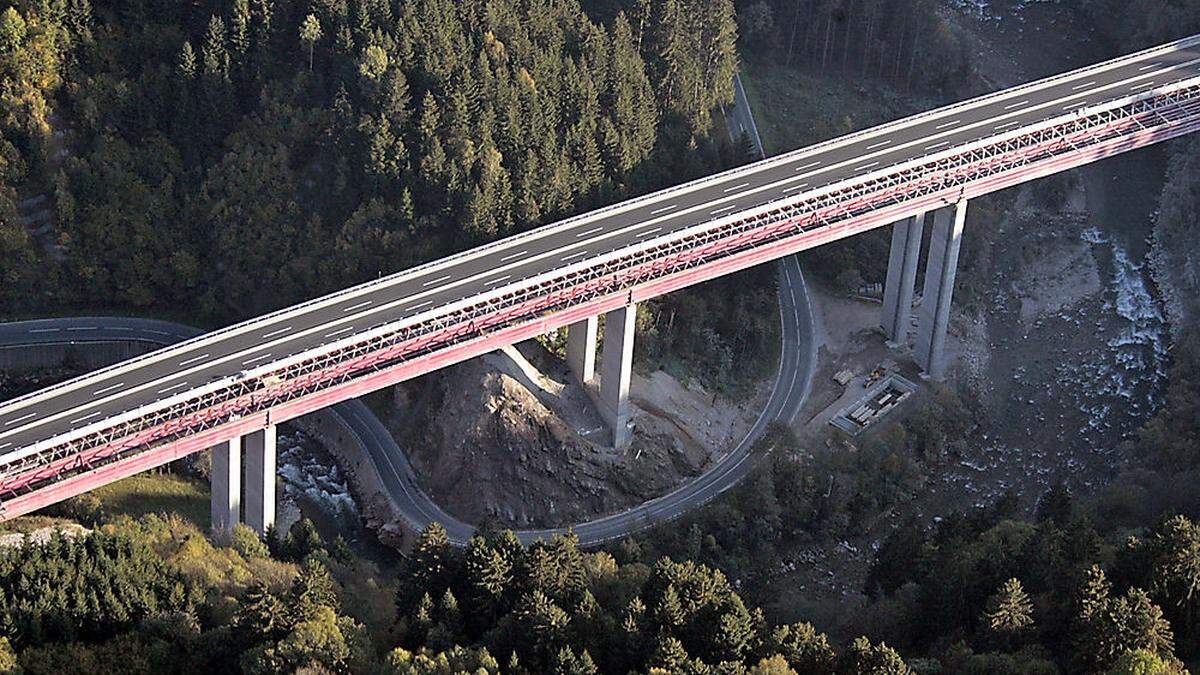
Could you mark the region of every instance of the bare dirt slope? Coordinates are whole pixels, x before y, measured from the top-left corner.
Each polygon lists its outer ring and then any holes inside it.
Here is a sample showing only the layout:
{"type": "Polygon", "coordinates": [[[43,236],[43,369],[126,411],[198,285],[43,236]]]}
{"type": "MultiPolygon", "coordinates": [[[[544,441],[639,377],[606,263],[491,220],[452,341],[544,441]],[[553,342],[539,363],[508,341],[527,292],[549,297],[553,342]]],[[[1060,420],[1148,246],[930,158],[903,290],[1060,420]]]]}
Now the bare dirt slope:
{"type": "Polygon", "coordinates": [[[662,371],[634,376],[631,399],[634,405],[635,436],[631,449],[618,453],[607,447],[608,435],[585,390],[574,382],[563,364],[536,343],[524,343],[519,353],[512,349],[468,361],[395,389],[389,424],[401,445],[409,449],[414,468],[435,500],[451,514],[467,522],[519,527],[559,526],[622,510],[667,492],[702,471],[738,442],[752,423],[757,401],[738,405],[721,400],[697,386],[687,387],[662,371]]]}

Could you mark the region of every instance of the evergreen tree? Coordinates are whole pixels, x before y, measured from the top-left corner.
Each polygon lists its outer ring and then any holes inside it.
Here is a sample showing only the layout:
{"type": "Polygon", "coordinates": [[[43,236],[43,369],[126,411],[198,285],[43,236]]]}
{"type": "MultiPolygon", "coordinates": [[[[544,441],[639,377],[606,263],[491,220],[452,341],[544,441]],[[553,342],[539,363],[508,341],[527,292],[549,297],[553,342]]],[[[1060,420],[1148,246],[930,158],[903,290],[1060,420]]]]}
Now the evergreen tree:
{"type": "Polygon", "coordinates": [[[1194,636],[1196,627],[1196,609],[1200,599],[1200,527],[1183,516],[1176,516],[1167,520],[1157,527],[1147,543],[1151,559],[1151,569],[1153,589],[1170,606],[1177,609],[1184,636],[1194,636]]]}
{"type": "Polygon", "coordinates": [[[307,48],[309,52],[309,70],[312,70],[313,64],[315,45],[321,38],[323,34],[320,22],[314,14],[308,14],[302,22],[299,31],[299,36],[300,40],[307,48]]]}
{"type": "Polygon", "coordinates": [[[897,652],[882,642],[873,645],[866,637],[860,637],[853,641],[839,660],[838,671],[844,675],[915,675],[914,671],[908,666],[897,652]]]}
{"type": "Polygon", "coordinates": [[[262,582],[255,582],[245,592],[238,607],[235,623],[240,630],[246,631],[248,641],[255,643],[278,639],[287,628],[289,616],[282,604],[262,582]]]}
{"type": "Polygon", "coordinates": [[[1011,577],[989,600],[983,618],[989,630],[1003,640],[1007,644],[1016,636],[1033,627],[1033,606],[1020,581],[1011,577]]]}
{"type": "Polygon", "coordinates": [[[289,596],[289,608],[297,617],[310,617],[321,607],[327,607],[337,611],[339,607],[336,595],[334,583],[327,567],[314,557],[310,556],[302,562],[299,572],[293,581],[289,596]]]}
{"type": "Polygon", "coordinates": [[[178,70],[185,80],[189,80],[195,77],[196,73],[196,59],[191,44],[185,40],[182,47],[178,62],[178,70]]]}

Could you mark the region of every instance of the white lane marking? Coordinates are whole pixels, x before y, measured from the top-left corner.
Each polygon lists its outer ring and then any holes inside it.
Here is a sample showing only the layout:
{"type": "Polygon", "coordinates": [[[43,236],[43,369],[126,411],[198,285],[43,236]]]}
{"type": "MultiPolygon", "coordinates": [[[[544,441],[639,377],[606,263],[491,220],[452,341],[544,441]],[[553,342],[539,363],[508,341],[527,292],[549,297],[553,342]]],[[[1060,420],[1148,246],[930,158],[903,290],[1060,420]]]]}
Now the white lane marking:
{"type": "Polygon", "coordinates": [[[651,229],[638,233],[637,237],[644,237],[653,234],[662,230],[662,227],[656,227],[651,229]]]}
{"type": "Polygon", "coordinates": [[[452,275],[446,275],[436,279],[423,283],[423,287],[427,287],[450,279],[452,275]]]}
{"type": "Polygon", "coordinates": [[[402,311],[408,312],[412,311],[428,306],[432,304],[432,300],[428,300],[421,303],[416,304],[406,308],[402,311]]]}
{"type": "Polygon", "coordinates": [[[347,333],[353,330],[353,327],[346,327],[325,335],[326,338],[330,338],[347,333]]]}
{"type": "Polygon", "coordinates": [[[501,261],[504,262],[520,257],[527,254],[529,250],[522,250],[520,251],[501,258],[501,261]]]}
{"type": "MultiPolygon", "coordinates": [[[[646,223],[640,223],[640,224],[643,228],[645,224],[646,226],[646,223]]],[[[1175,67],[1172,67],[1171,70],[1175,70],[1175,67]]],[[[801,177],[796,177],[799,178],[801,177]]],[[[478,275],[481,276],[483,275],[478,275]]],[[[466,281],[468,280],[463,280],[466,281]]],[[[985,122],[984,124],[986,124],[985,122]]],[[[976,126],[978,126],[977,124],[976,126]]],[[[766,187],[765,185],[764,187],[766,187]]],[[[635,227],[637,227],[636,225],[635,227]]]]}
{"type": "Polygon", "coordinates": [[[860,171],[872,168],[879,165],[879,161],[876,161],[856,168],[855,171],[860,171]]]}
{"type": "Polygon", "coordinates": [[[71,424],[76,424],[83,421],[87,420],[100,415],[99,411],[87,415],[70,421],[71,424]]]}
{"type": "Polygon", "coordinates": [[[925,147],[924,149],[928,151],[928,150],[932,150],[948,146],[950,141],[941,141],[943,142],[936,143],[925,147]]]}
{"type": "Polygon", "coordinates": [[[1014,120],[1001,125],[998,125],[993,128],[996,130],[1002,130],[1020,125],[1020,121],[1014,120]]]}
{"type": "Polygon", "coordinates": [[[1073,87],[1072,88],[1073,91],[1077,91],[1088,88],[1096,84],[1096,80],[1093,80],[1073,87]]]}
{"type": "Polygon", "coordinates": [[[133,328],[124,326],[117,326],[111,328],[112,330],[121,331],[130,331],[134,330],[133,328]]]}
{"type": "Polygon", "coordinates": [[[511,275],[506,275],[493,279],[485,283],[485,285],[490,286],[501,283],[511,278],[511,275]]]}
{"type": "Polygon", "coordinates": [[[935,127],[935,129],[939,130],[943,129],[960,124],[962,120],[952,120],[952,121],[944,123],[935,127]]]}
{"type": "Polygon", "coordinates": [[[242,365],[247,365],[267,359],[271,357],[271,353],[267,353],[244,361],[242,361],[242,365]]]}
{"type": "Polygon", "coordinates": [[[1133,91],[1137,91],[1148,88],[1153,87],[1155,83],[1151,81],[1133,87],[1129,90],[1133,91]]]}
{"type": "Polygon", "coordinates": [[[599,232],[605,228],[602,226],[598,226],[577,234],[576,235],[577,238],[585,237],[599,232]]]}
{"type": "Polygon", "coordinates": [[[651,211],[651,215],[658,215],[677,208],[677,205],[673,204],[668,206],[664,207],[651,211]]]}
{"type": "Polygon", "coordinates": [[[4,426],[8,426],[36,416],[38,413],[30,413],[21,417],[10,420],[6,422],[4,426]]]}
{"type": "Polygon", "coordinates": [[[1015,103],[1014,103],[1004,107],[1004,110],[1011,110],[1022,107],[1028,105],[1030,101],[1028,99],[1015,103]]]}
{"type": "Polygon", "coordinates": [[[268,333],[263,334],[261,337],[265,339],[277,336],[289,332],[292,328],[290,325],[285,327],[268,333]]]}
{"type": "Polygon", "coordinates": [[[155,393],[164,394],[187,386],[187,382],[181,382],[181,383],[159,390],[155,393]]]}
{"type": "Polygon", "coordinates": [[[120,388],[124,386],[125,382],[119,382],[115,384],[93,392],[93,395],[101,395],[108,392],[113,391],[120,388]]]}
{"type": "Polygon", "coordinates": [[[577,258],[587,255],[587,251],[582,251],[571,255],[563,257],[560,259],[563,263],[571,260],[577,258]]]}
{"type": "Polygon", "coordinates": [[[57,332],[60,330],[57,328],[45,328],[41,329],[32,329],[28,332],[33,333],[50,333],[57,332]]]}
{"type": "Polygon", "coordinates": [[[874,144],[867,147],[868,150],[873,150],[887,145],[893,142],[889,139],[874,144]]]}
{"type": "Polygon", "coordinates": [[[98,327],[92,326],[85,327],[71,327],[66,330],[70,331],[89,331],[98,330],[98,327]]]}
{"type": "Polygon", "coordinates": [[[368,306],[374,303],[370,300],[367,300],[356,304],[349,307],[343,308],[343,313],[354,311],[368,306]]]}
{"type": "Polygon", "coordinates": [[[783,194],[787,194],[794,191],[801,190],[805,188],[810,184],[805,183],[800,185],[787,188],[783,190],[783,194]]]}
{"type": "Polygon", "coordinates": [[[727,193],[743,189],[750,186],[750,182],[745,182],[738,185],[727,188],[722,191],[725,193],[727,193]]]}
{"type": "Polygon", "coordinates": [[[195,363],[209,357],[211,354],[206,353],[201,355],[184,361],[179,363],[180,366],[186,366],[190,364],[195,363]]]}
{"type": "Polygon", "coordinates": [[[1085,101],[1083,102],[1079,102],[1066,105],[1062,109],[1066,111],[1069,111],[1087,106],[1089,103],[1085,101]]]}
{"type": "Polygon", "coordinates": [[[0,444],[0,449],[3,449],[8,447],[12,445],[12,443],[10,442],[8,443],[0,444]]]}
{"type": "Polygon", "coordinates": [[[816,161],[796,168],[795,171],[801,171],[818,166],[823,162],[820,161],[816,161]]]}
{"type": "Polygon", "coordinates": [[[715,215],[733,210],[739,208],[737,204],[733,204],[716,210],[710,211],[710,215],[715,215]]]}
{"type": "Polygon", "coordinates": [[[1149,70],[1158,66],[1160,62],[1155,62],[1148,65],[1140,67],[1138,71],[1144,71],[1149,70]]]}

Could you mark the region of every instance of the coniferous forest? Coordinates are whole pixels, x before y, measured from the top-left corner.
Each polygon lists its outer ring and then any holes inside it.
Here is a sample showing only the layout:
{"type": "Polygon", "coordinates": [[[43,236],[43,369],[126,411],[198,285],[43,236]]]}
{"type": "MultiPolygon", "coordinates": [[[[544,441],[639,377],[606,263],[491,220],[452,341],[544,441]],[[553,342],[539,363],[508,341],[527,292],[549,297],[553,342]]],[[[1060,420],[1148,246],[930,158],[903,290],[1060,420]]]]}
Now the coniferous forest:
{"type": "MultiPolygon", "coordinates": [[[[817,77],[863,79],[908,96],[957,97],[970,70],[970,49],[939,18],[943,3],[918,0],[0,0],[0,318],[116,310],[219,326],[752,159],[745,147],[728,139],[722,115],[743,57],[769,60],[817,77]]],[[[918,490],[923,471],[970,441],[963,401],[937,389],[927,408],[855,454],[812,453],[785,429],[773,428],[755,452],[771,454],[737,488],[679,521],[588,552],[570,535],[523,546],[512,533],[487,528],[461,549],[436,525],[418,534],[405,560],[387,567],[320,535],[309,520],[262,539],[240,525],[224,547],[179,514],[112,516],[89,494],[47,513],[81,522],[93,531],[0,548],[0,673],[692,673],[696,674],[1181,673],[1200,656],[1200,451],[1200,342],[1193,327],[1177,339],[1163,405],[1127,444],[1138,458],[1112,485],[1084,501],[1057,484],[1024,513],[1013,493],[937,520],[900,522],[871,552],[858,623],[866,637],[831,638],[805,619],[765,614],[767,581],[787,563],[784,552],[858,532],[918,490]]],[[[774,268],[764,267],[647,303],[638,314],[640,359],[692,358],[709,385],[752,385],[760,374],[735,360],[768,363],[777,338],[774,268]]],[[[1200,29],[1200,2],[1087,0],[1077,13],[1124,50],[1200,29]]],[[[1176,145],[1161,206],[1162,227],[1184,239],[1196,236],[1196,142],[1176,145]]]]}

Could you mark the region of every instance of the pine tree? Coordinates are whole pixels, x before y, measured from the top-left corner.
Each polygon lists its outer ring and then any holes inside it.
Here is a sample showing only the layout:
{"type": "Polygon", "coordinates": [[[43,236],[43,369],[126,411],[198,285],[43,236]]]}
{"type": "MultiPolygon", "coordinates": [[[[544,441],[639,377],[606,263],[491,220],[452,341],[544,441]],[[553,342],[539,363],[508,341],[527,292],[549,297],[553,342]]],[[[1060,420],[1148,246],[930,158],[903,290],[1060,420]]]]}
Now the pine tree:
{"type": "Polygon", "coordinates": [[[577,657],[568,645],[559,650],[552,660],[549,672],[555,675],[595,675],[598,671],[595,664],[585,649],[577,657]]]}
{"type": "Polygon", "coordinates": [[[250,45],[250,8],[248,0],[233,0],[232,16],[231,18],[229,42],[239,64],[244,64],[244,59],[250,45]]]}
{"type": "Polygon", "coordinates": [[[661,630],[672,633],[682,627],[685,619],[683,607],[674,584],[668,584],[655,610],[655,618],[661,630]]]}
{"type": "Polygon", "coordinates": [[[229,56],[226,44],[226,29],[224,21],[218,15],[213,15],[210,19],[205,35],[204,43],[202,47],[202,61],[205,75],[215,79],[224,79],[228,77],[229,65],[229,56]]]}
{"type": "Polygon", "coordinates": [[[512,570],[507,560],[481,537],[476,536],[471,539],[468,545],[465,558],[466,580],[471,590],[470,600],[475,614],[479,614],[481,625],[487,625],[495,615],[506,592],[512,581],[512,570]]]}
{"type": "Polygon", "coordinates": [[[407,582],[401,586],[398,602],[401,613],[406,613],[412,601],[422,593],[441,594],[448,586],[447,582],[453,560],[453,554],[446,529],[440,523],[434,522],[427,526],[419,536],[414,546],[409,564],[409,573],[407,582]]]}
{"type": "Polygon", "coordinates": [[[300,27],[299,34],[300,41],[308,48],[309,54],[309,71],[313,69],[314,50],[316,42],[321,39],[323,32],[319,21],[314,14],[308,14],[303,20],[300,27]]]}
{"type": "Polygon", "coordinates": [[[764,649],[765,653],[778,653],[784,656],[789,665],[800,675],[823,675],[833,671],[836,655],[824,634],[818,633],[810,623],[797,623],[779,626],[772,631],[764,649]]]}
{"type": "Polygon", "coordinates": [[[182,46],[178,62],[178,68],[180,73],[185,80],[190,80],[196,76],[196,58],[190,42],[185,41],[182,46]]]}
{"type": "Polygon", "coordinates": [[[914,671],[908,666],[897,652],[882,642],[875,646],[865,637],[860,637],[853,641],[839,660],[838,672],[843,675],[915,675],[914,671]]]}
{"type": "Polygon", "coordinates": [[[1007,644],[1014,637],[1033,626],[1033,606],[1020,581],[1015,578],[1010,578],[1002,586],[988,601],[988,606],[983,618],[989,629],[1007,644]]]}
{"type": "Polygon", "coordinates": [[[650,668],[659,668],[670,673],[679,673],[685,671],[690,659],[683,645],[677,638],[664,635],[660,637],[649,663],[650,668]]]}
{"type": "Polygon", "coordinates": [[[1200,527],[1183,516],[1174,516],[1158,526],[1147,543],[1151,557],[1153,588],[1159,597],[1172,604],[1180,611],[1184,636],[1191,636],[1195,629],[1196,608],[1200,600],[1200,527]]]}
{"type": "Polygon", "coordinates": [[[254,582],[247,590],[240,602],[235,622],[239,629],[247,631],[249,640],[255,643],[278,639],[288,628],[289,613],[285,612],[282,604],[262,582],[254,582]]]}
{"type": "Polygon", "coordinates": [[[333,580],[327,567],[314,557],[310,556],[304,560],[290,590],[289,599],[289,609],[299,617],[304,618],[310,617],[321,607],[328,607],[337,612],[339,608],[333,580]]]}

